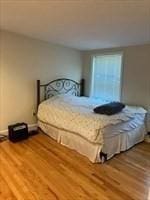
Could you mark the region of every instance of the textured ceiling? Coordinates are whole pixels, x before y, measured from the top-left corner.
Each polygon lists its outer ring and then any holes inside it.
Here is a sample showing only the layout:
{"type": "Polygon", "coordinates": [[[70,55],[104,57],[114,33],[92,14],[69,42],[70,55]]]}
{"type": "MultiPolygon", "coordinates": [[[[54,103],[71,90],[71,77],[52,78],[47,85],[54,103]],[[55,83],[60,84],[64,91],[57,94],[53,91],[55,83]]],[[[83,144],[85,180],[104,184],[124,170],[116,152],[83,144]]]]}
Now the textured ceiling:
{"type": "Polygon", "coordinates": [[[0,0],[0,28],[19,33],[43,40],[64,45],[82,50],[115,47],[150,43],[150,0],[0,0]]]}

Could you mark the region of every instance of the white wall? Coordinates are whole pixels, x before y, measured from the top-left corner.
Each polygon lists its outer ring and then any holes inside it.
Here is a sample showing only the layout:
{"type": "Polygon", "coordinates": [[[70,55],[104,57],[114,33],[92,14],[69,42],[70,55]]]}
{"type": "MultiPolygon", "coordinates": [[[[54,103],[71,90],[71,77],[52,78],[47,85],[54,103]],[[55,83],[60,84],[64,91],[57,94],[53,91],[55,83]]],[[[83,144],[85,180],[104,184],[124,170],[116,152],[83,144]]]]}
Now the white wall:
{"type": "Polygon", "coordinates": [[[30,124],[36,123],[36,120],[32,113],[36,106],[36,80],[39,79],[44,82],[61,77],[71,78],[78,81],[80,80],[82,71],[82,60],[83,60],[83,76],[86,80],[86,95],[88,95],[90,85],[91,65],[91,56],[96,54],[113,51],[123,51],[124,55],[123,82],[122,101],[129,104],[140,105],[144,106],[146,108],[150,107],[150,45],[132,46],[130,47],[101,50],[86,51],[82,52],[82,59],[81,61],[81,56],[79,51],[61,46],[47,43],[39,40],[33,39],[16,34],[4,31],[0,31],[0,36],[0,131],[6,129],[9,124],[20,121],[24,121],[30,124]]]}
{"type": "Polygon", "coordinates": [[[122,101],[128,104],[139,105],[143,106],[146,108],[150,107],[150,44],[146,44],[148,45],[133,46],[122,48],[107,49],[101,50],[97,50],[87,51],[83,52],[83,77],[85,78],[86,82],[86,95],[89,95],[90,86],[91,68],[92,65],[91,62],[92,55],[109,52],[122,51],[123,53],[123,74],[122,97],[122,101]]]}
{"type": "Polygon", "coordinates": [[[35,117],[33,117],[32,113],[36,106],[36,80],[39,79],[44,82],[46,82],[58,78],[62,77],[69,78],[79,81],[81,77],[81,59],[80,52],[76,50],[57,45],[47,43],[39,40],[33,39],[16,34],[4,31],[1,31],[0,34],[0,131],[7,129],[8,124],[10,124],[23,121],[33,125],[36,121],[35,117]]]}

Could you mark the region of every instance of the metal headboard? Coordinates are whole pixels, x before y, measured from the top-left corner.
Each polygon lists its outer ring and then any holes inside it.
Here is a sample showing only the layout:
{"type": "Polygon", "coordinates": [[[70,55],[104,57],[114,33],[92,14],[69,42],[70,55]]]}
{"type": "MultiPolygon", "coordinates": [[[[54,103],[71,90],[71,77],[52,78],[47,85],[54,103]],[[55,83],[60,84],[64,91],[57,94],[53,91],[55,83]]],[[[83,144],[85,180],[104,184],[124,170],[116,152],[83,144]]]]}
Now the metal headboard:
{"type": "Polygon", "coordinates": [[[37,79],[37,108],[41,101],[41,88],[43,88],[43,96],[44,96],[42,100],[45,100],[53,96],[60,94],[71,94],[77,96],[83,96],[84,94],[84,79],[81,79],[80,83],[77,82],[73,80],[65,78],[61,78],[49,82],[45,84],[41,84],[39,79],[38,81],[37,79]]]}

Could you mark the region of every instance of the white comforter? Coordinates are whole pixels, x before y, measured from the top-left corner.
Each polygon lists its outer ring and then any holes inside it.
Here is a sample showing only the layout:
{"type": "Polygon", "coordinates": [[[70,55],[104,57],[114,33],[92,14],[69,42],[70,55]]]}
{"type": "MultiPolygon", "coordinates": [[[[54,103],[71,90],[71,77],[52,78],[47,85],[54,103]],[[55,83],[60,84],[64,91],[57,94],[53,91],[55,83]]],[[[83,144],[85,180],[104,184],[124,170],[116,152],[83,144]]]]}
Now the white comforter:
{"type": "Polygon", "coordinates": [[[117,114],[109,116],[105,115],[96,114],[93,112],[93,108],[99,105],[106,103],[106,102],[100,100],[96,100],[91,98],[83,97],[78,97],[66,95],[59,95],[51,98],[43,102],[39,105],[38,114],[38,120],[47,123],[56,127],[76,133],[88,140],[88,141],[96,143],[103,143],[103,136],[101,130],[108,125],[121,123],[121,122],[130,120],[130,119],[134,118],[135,113],[146,113],[146,112],[143,108],[137,107],[132,107],[126,106],[123,110],[123,111],[117,114]]]}

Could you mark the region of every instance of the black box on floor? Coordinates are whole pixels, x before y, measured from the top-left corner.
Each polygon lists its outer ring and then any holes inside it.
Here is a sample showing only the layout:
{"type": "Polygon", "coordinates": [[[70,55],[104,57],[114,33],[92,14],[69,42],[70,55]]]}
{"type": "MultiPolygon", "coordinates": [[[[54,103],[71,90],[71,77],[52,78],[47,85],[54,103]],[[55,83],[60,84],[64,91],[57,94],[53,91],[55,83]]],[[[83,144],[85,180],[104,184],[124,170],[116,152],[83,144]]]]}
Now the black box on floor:
{"type": "Polygon", "coordinates": [[[19,123],[11,125],[8,126],[8,130],[9,134],[8,137],[10,141],[15,142],[25,139],[27,139],[29,135],[28,130],[28,125],[25,123],[19,123]]]}

